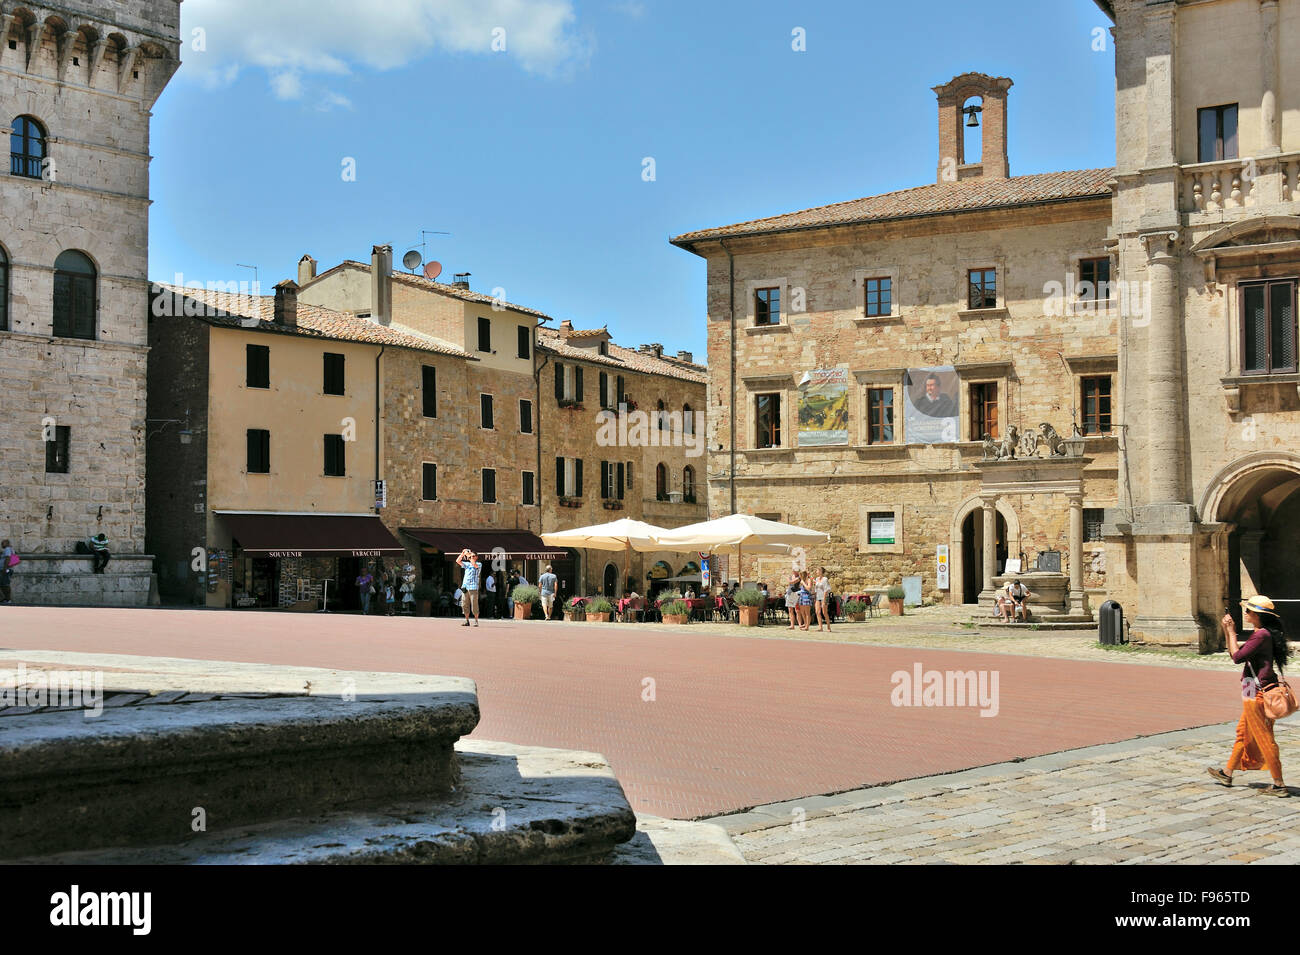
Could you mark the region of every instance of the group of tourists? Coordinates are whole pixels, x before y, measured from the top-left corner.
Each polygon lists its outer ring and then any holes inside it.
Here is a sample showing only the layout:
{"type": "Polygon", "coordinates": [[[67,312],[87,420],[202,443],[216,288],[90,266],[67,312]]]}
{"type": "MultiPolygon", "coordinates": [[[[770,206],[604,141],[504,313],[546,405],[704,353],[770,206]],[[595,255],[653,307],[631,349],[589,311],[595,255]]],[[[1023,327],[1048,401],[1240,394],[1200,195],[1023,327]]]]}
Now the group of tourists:
{"type": "Polygon", "coordinates": [[[831,615],[830,611],[831,587],[825,566],[820,567],[815,577],[807,571],[793,571],[786,589],[785,602],[789,620],[788,630],[798,629],[808,631],[814,615],[819,625],[819,632],[831,632],[831,615]]]}
{"type": "Polygon", "coordinates": [[[355,581],[359,593],[362,615],[371,614],[371,604],[375,604],[377,615],[396,616],[400,578],[395,569],[388,569],[370,564],[358,576],[355,581]]]}

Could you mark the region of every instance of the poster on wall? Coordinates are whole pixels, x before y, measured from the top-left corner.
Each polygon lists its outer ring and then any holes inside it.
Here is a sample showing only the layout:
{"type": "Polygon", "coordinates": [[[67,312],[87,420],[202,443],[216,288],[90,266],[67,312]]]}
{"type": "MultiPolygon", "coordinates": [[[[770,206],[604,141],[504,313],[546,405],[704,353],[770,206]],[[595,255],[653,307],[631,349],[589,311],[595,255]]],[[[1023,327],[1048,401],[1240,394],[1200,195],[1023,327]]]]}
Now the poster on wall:
{"type": "Polygon", "coordinates": [[[909,368],[906,373],[904,388],[904,415],[907,443],[931,444],[956,442],[958,438],[960,408],[958,375],[953,365],[923,368],[909,368]]]}
{"type": "Polygon", "coordinates": [[[831,368],[806,372],[798,385],[798,446],[828,446],[848,444],[848,368],[831,368]]]}

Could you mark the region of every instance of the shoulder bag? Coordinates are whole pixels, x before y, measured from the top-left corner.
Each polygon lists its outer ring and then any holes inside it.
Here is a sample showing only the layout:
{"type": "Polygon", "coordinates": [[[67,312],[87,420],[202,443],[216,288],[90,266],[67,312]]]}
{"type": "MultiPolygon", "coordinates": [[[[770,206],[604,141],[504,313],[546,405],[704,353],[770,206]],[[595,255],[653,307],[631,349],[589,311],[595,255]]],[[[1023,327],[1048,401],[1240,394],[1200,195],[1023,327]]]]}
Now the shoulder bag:
{"type": "Polygon", "coordinates": [[[1252,664],[1247,661],[1258,690],[1258,696],[1262,699],[1265,712],[1270,718],[1275,720],[1284,718],[1295,713],[1300,706],[1292,689],[1282,676],[1280,668],[1278,668],[1278,683],[1266,689],[1260,687],[1259,679],[1252,664]]]}

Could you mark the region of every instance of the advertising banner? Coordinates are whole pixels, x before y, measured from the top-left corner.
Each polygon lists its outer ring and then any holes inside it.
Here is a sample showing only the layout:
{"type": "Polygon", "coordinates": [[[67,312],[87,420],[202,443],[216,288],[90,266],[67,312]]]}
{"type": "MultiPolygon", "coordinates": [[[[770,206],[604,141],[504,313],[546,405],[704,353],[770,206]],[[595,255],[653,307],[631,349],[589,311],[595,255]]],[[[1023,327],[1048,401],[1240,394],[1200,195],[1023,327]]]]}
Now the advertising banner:
{"type": "Polygon", "coordinates": [[[907,369],[904,386],[904,414],[906,441],[910,444],[932,444],[957,442],[959,433],[959,380],[954,366],[907,369]]]}
{"type": "Polygon", "coordinates": [[[798,415],[798,445],[804,447],[848,445],[848,368],[834,368],[807,371],[799,384],[798,415]]]}

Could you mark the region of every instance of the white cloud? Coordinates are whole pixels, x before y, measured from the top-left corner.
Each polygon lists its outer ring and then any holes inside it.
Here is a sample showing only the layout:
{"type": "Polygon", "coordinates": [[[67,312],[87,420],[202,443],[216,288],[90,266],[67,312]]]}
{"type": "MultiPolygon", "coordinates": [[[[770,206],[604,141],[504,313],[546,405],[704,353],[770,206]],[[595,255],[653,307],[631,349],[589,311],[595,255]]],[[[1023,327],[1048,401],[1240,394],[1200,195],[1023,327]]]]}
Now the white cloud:
{"type": "Polygon", "coordinates": [[[563,73],[583,63],[589,55],[589,41],[578,34],[573,0],[391,0],[360,7],[350,0],[189,0],[182,4],[183,72],[214,88],[230,84],[242,68],[257,67],[267,72],[275,96],[293,100],[305,94],[304,77],[311,75],[344,76],[357,66],[380,70],[403,66],[437,50],[453,53],[509,56],[530,72],[549,76],[563,73]],[[196,27],[203,29],[205,50],[195,50],[190,40],[196,27]],[[493,51],[493,40],[504,30],[505,51],[493,51]]]}

